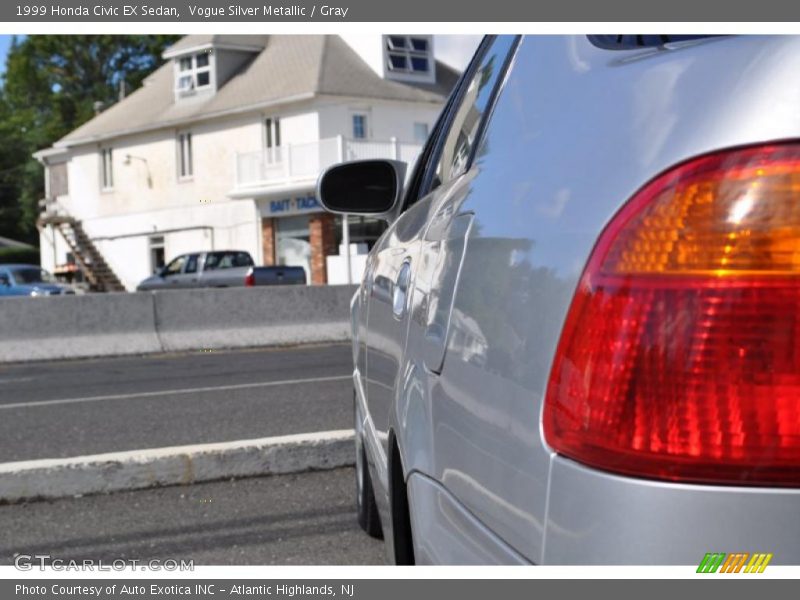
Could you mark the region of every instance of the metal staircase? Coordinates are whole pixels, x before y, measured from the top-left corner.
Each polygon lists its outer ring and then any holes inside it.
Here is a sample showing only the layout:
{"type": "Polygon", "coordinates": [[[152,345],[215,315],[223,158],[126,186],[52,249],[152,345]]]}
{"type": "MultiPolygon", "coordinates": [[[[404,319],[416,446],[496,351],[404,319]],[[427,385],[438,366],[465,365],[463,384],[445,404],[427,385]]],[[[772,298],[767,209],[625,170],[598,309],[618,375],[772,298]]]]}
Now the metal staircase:
{"type": "Polygon", "coordinates": [[[81,222],[70,216],[51,214],[43,214],[38,221],[39,226],[51,225],[58,230],[69,247],[77,265],[93,291],[111,292],[126,291],[119,279],[106,262],[102,255],[83,229],[81,222]]]}

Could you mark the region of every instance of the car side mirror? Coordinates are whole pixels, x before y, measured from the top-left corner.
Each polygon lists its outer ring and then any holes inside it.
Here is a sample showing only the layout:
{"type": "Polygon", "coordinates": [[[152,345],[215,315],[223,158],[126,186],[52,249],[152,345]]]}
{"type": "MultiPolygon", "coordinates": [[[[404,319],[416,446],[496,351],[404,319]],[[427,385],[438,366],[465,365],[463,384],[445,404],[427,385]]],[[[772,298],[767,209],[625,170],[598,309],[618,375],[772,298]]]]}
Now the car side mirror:
{"type": "Polygon", "coordinates": [[[317,185],[317,197],[325,209],[333,213],[375,216],[390,222],[397,217],[400,209],[406,170],[406,164],[400,161],[388,160],[365,160],[343,163],[331,166],[320,175],[317,185]]]}

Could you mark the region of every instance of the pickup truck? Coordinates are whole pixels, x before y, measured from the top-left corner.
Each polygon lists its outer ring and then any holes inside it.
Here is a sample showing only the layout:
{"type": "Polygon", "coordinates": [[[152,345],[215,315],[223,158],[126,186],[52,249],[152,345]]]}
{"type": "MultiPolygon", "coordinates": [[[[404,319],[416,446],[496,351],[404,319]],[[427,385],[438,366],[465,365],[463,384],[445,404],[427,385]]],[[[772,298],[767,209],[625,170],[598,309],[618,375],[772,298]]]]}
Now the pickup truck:
{"type": "Polygon", "coordinates": [[[294,284],[305,285],[307,282],[305,270],[299,266],[268,266],[266,267],[252,267],[246,276],[245,281],[245,286],[249,287],[267,285],[289,285],[294,284]]]}
{"type": "Polygon", "coordinates": [[[227,250],[221,251],[198,252],[180,255],[171,261],[137,286],[137,291],[144,291],[212,287],[216,288],[307,283],[303,267],[256,267],[250,254],[244,251],[227,250]]]}

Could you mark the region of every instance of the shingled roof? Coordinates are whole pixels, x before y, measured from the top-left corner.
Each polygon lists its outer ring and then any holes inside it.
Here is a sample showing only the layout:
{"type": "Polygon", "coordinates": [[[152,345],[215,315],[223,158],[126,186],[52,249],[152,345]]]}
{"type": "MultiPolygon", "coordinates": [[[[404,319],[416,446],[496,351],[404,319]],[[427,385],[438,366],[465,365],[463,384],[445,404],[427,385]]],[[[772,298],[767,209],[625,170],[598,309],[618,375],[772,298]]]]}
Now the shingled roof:
{"type": "Polygon", "coordinates": [[[265,47],[270,36],[266,35],[227,35],[197,34],[195,35],[188,35],[183,37],[165,50],[163,54],[164,58],[170,58],[180,53],[197,48],[209,46],[231,48],[244,48],[260,50],[265,47]]]}
{"type": "Polygon", "coordinates": [[[311,35],[231,36],[190,35],[183,38],[166,51],[170,56],[174,51],[214,44],[253,46],[263,44],[264,48],[247,64],[215,93],[207,98],[183,102],[175,100],[173,67],[168,61],[147,78],[143,86],[58,141],[55,146],[69,146],[112,138],[131,133],[182,125],[209,118],[325,95],[404,101],[439,103],[444,101],[458,78],[458,72],[437,60],[436,84],[421,84],[392,81],[381,78],[338,36],[311,35]]]}

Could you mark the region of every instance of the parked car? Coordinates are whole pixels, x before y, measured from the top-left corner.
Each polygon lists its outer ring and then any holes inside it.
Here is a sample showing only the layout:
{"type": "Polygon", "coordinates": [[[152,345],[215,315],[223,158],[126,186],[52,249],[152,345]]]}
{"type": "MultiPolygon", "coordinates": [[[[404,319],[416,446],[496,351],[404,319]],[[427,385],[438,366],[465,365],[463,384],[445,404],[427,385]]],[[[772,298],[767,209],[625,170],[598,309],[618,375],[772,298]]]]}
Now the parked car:
{"type": "Polygon", "coordinates": [[[51,274],[37,265],[23,264],[0,264],[0,296],[43,296],[74,295],[75,291],[71,286],[59,283],[51,274]]]}
{"type": "Polygon", "coordinates": [[[391,224],[370,253],[361,287],[352,300],[358,519],[367,533],[384,536],[389,559],[401,563],[698,564],[707,552],[769,552],[774,563],[800,564],[800,247],[800,107],[797,102],[800,37],[721,37],[673,40],[664,36],[500,36],[486,38],[447,104],[409,178],[402,163],[375,160],[332,166],[318,181],[318,198],[331,212],[382,217],[391,224]]]}
{"type": "Polygon", "coordinates": [[[302,267],[256,267],[250,254],[244,251],[213,251],[211,252],[200,252],[180,255],[150,277],[141,282],[137,287],[137,291],[210,287],[218,288],[263,285],[294,284],[306,283],[305,272],[302,267]]]}

